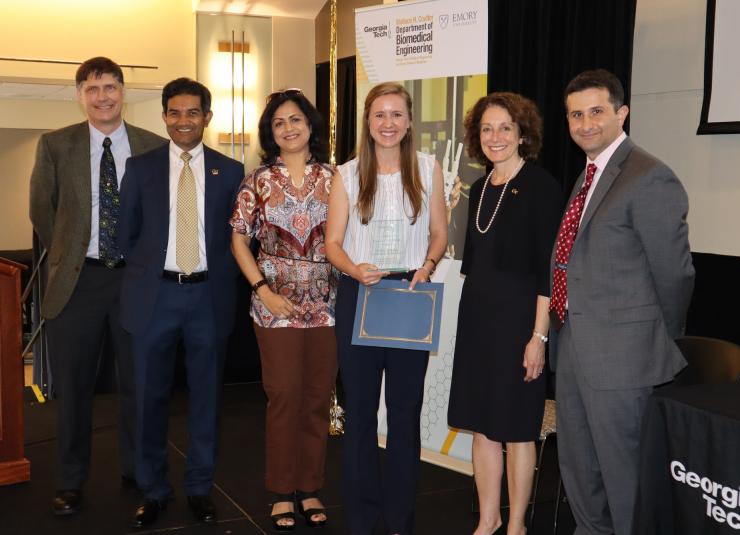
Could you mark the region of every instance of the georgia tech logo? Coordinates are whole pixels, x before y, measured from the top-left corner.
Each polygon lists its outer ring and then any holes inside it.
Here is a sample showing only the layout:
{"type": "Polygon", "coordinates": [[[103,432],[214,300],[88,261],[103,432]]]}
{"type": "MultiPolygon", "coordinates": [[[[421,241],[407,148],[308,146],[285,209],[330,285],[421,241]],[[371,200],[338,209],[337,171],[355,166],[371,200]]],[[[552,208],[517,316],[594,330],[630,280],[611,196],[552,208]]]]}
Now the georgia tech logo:
{"type": "Polygon", "coordinates": [[[737,511],[740,506],[740,488],[726,486],[709,478],[687,470],[684,464],[674,459],[670,464],[670,472],[673,479],[677,482],[702,491],[702,499],[706,502],[705,512],[706,516],[721,524],[726,524],[734,530],[740,530],[740,515],[737,511]]]}
{"type": "Polygon", "coordinates": [[[443,14],[439,16],[440,29],[444,29],[448,26],[449,20],[449,15],[447,14],[443,14]]]}
{"type": "Polygon", "coordinates": [[[385,37],[390,38],[390,22],[386,24],[379,24],[372,26],[368,26],[366,25],[363,29],[364,33],[368,34],[372,34],[374,38],[378,38],[385,37]]]}

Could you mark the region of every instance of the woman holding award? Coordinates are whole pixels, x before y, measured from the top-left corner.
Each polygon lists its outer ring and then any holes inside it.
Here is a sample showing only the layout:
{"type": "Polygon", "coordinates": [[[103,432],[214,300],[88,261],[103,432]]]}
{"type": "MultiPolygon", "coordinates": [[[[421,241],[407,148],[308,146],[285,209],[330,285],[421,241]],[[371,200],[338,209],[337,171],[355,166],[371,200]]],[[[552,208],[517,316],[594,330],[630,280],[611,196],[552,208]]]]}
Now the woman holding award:
{"type": "Polygon", "coordinates": [[[389,533],[407,535],[412,533],[415,496],[420,450],[420,417],[428,352],[413,350],[351,345],[351,339],[359,285],[374,285],[384,277],[410,280],[409,287],[428,281],[448,242],[441,168],[433,157],[414,151],[411,98],[404,87],[395,83],[384,83],[372,88],[365,99],[362,128],[356,158],[339,167],[332,181],[326,239],[327,255],[332,264],[342,272],[337,300],[337,342],[341,376],[345,394],[346,425],[343,456],[343,494],[351,535],[370,535],[381,517],[389,533]],[[381,481],[377,441],[377,415],[382,378],[384,371],[388,429],[384,476],[381,481]]]}
{"type": "Polygon", "coordinates": [[[461,273],[466,275],[460,300],[448,419],[449,426],[473,432],[473,462],[480,507],[480,520],[474,535],[508,534],[523,535],[526,531],[524,520],[531,490],[535,461],[535,441],[539,436],[544,411],[545,381],[541,375],[545,364],[545,346],[549,325],[549,260],[561,216],[562,195],[558,185],[549,173],[529,162],[537,157],[541,143],[542,122],[534,102],[514,93],[493,93],[480,99],[468,113],[465,120],[465,139],[469,155],[484,165],[494,165],[491,173],[475,182],[470,189],[469,216],[461,273]],[[503,443],[506,443],[506,467],[510,508],[507,528],[502,526],[500,499],[503,464],[503,443]]]}
{"type": "Polygon", "coordinates": [[[308,526],[318,527],[327,521],[326,513],[315,492],[323,486],[330,399],[337,372],[334,312],[337,276],[325,256],[324,234],[330,181],[334,170],[328,164],[321,116],[300,90],[292,89],[271,94],[258,124],[263,164],[246,177],[238,194],[231,223],[233,228],[232,249],[239,266],[252,287],[251,313],[261,356],[263,385],[268,398],[266,418],[266,487],[276,495],[270,515],[276,531],[292,531],[295,526],[295,501],[308,526]],[[256,261],[249,246],[255,236],[259,241],[260,249],[256,261]]]}

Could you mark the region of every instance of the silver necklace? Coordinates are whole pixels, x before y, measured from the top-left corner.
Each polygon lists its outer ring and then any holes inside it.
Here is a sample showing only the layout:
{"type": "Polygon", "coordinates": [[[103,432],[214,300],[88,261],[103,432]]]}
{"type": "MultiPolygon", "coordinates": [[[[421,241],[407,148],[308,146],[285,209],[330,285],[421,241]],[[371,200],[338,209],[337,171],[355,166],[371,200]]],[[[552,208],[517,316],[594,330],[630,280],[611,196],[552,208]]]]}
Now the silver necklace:
{"type": "Polygon", "coordinates": [[[515,177],[524,164],[523,158],[521,158],[519,163],[513,172],[504,183],[504,187],[503,187],[497,203],[490,220],[484,230],[480,225],[480,212],[486,187],[491,180],[491,176],[494,174],[495,168],[488,175],[484,184],[479,201],[476,216],[476,229],[482,234],[486,234],[491,227],[504,197],[509,181],[515,177]]]}

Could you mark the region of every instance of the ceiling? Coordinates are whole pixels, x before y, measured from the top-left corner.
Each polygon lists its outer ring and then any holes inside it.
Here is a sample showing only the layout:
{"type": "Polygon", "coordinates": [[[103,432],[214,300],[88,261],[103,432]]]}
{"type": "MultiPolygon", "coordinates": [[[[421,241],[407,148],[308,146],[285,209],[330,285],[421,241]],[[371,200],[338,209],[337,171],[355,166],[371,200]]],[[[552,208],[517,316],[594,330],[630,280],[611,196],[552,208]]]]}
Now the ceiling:
{"type": "Polygon", "coordinates": [[[315,19],[327,0],[194,0],[195,10],[199,12],[233,14],[272,17],[288,17],[308,19],[315,19]]]}

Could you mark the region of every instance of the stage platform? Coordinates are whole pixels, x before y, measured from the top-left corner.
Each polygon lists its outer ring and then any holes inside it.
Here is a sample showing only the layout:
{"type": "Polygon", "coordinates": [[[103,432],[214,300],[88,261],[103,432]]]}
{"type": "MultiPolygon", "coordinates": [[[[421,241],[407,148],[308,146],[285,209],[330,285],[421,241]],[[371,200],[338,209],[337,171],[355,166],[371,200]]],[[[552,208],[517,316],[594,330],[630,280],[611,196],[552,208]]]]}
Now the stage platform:
{"type": "MultiPolygon", "coordinates": [[[[249,535],[273,533],[268,508],[270,498],[264,487],[264,412],[266,400],[260,383],[224,385],[219,461],[212,496],[218,508],[218,522],[211,526],[198,525],[189,514],[182,488],[187,432],[187,392],[181,388],[173,393],[169,434],[170,475],[177,495],[151,529],[135,530],[130,527],[130,519],[141,497],[135,492],[120,487],[116,448],[116,397],[110,393],[96,397],[94,420],[93,458],[90,477],[83,491],[83,508],[80,514],[69,517],[56,517],[52,514],[51,501],[55,490],[56,434],[56,409],[54,401],[40,404],[27,395],[25,411],[26,435],[26,456],[31,462],[31,482],[0,488],[0,533],[7,535],[35,534],[76,535],[99,534],[103,535],[165,533],[180,535],[205,534],[249,535]]],[[[472,478],[426,463],[422,463],[416,513],[416,535],[470,535],[477,524],[477,515],[471,511],[473,492],[472,478]]],[[[299,518],[295,534],[336,535],[348,533],[341,504],[340,479],[341,438],[330,437],[328,450],[326,485],[321,494],[329,517],[329,523],[322,529],[311,529],[299,518]]],[[[556,478],[554,440],[547,448],[535,525],[529,529],[529,535],[552,534],[556,478]]],[[[566,503],[561,506],[558,534],[573,533],[573,521],[566,503]]]]}

